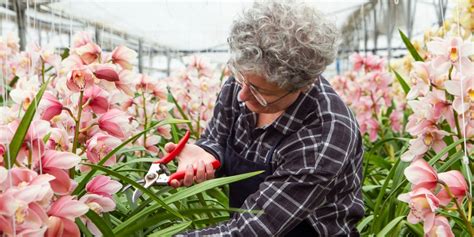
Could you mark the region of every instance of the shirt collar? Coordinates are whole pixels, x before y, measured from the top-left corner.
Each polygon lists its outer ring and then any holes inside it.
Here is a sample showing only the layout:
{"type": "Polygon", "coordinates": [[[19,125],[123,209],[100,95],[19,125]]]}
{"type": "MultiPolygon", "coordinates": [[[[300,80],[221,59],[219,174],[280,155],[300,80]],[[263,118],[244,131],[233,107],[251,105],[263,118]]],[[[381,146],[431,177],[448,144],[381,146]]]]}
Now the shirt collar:
{"type": "Polygon", "coordinates": [[[314,100],[318,92],[317,85],[320,83],[315,83],[311,89],[305,93],[301,93],[295,102],[286,109],[285,112],[270,125],[278,131],[285,135],[295,132],[301,128],[304,121],[307,116],[312,112],[316,110],[316,104],[314,100]]]}

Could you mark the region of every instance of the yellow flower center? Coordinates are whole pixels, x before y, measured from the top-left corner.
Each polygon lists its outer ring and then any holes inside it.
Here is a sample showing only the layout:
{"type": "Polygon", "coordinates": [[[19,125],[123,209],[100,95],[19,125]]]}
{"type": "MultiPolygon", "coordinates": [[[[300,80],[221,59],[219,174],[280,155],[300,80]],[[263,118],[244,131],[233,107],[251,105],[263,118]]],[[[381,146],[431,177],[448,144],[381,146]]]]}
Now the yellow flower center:
{"type": "Polygon", "coordinates": [[[453,62],[457,62],[459,57],[457,50],[457,48],[453,48],[455,47],[451,48],[450,56],[450,60],[453,62]]]}
{"type": "Polygon", "coordinates": [[[91,210],[92,210],[98,214],[101,214],[103,209],[102,208],[98,203],[94,202],[91,202],[87,204],[91,210]]]}
{"type": "Polygon", "coordinates": [[[474,88],[470,88],[468,91],[468,93],[467,93],[470,100],[470,101],[474,101],[474,88]]]}
{"type": "Polygon", "coordinates": [[[423,140],[425,145],[428,146],[430,146],[432,144],[433,140],[433,136],[430,134],[426,134],[423,140]]]}
{"type": "Polygon", "coordinates": [[[21,207],[19,208],[15,211],[15,219],[17,223],[22,224],[25,220],[26,212],[23,207],[22,209],[21,207]]]}

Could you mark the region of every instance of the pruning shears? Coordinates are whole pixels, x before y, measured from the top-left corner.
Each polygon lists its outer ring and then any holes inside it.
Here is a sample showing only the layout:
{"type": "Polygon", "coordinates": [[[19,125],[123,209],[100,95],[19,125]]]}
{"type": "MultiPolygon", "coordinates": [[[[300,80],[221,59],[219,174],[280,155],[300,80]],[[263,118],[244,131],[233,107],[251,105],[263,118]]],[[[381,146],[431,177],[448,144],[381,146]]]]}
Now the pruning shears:
{"type": "MultiPolygon", "coordinates": [[[[171,174],[167,166],[168,163],[176,158],[184,148],[190,136],[190,132],[188,130],[183,138],[179,141],[176,148],[171,152],[166,155],[162,158],[158,160],[153,162],[143,179],[137,181],[137,183],[144,184],[144,188],[148,188],[152,186],[169,186],[173,180],[182,180],[185,176],[185,171],[181,171],[171,174]]],[[[143,193],[137,188],[132,195],[132,202],[136,202],[143,193]]],[[[214,169],[220,168],[220,163],[218,160],[215,160],[211,163],[214,169]]],[[[127,189],[131,186],[129,185],[124,189],[127,189]]],[[[194,169],[194,174],[196,174],[196,169],[194,169]]]]}

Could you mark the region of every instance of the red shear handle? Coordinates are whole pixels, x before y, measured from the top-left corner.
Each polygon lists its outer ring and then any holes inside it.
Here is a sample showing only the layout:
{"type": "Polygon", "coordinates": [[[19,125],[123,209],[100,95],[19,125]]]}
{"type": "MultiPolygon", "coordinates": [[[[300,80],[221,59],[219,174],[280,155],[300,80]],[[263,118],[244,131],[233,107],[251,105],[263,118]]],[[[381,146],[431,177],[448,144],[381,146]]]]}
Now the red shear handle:
{"type": "MultiPolygon", "coordinates": [[[[171,174],[168,181],[168,185],[170,185],[172,180],[176,179],[177,180],[182,180],[185,176],[185,171],[181,171],[171,174]]],[[[219,160],[215,160],[211,163],[214,169],[216,169],[220,167],[220,165],[221,165],[219,160]]],[[[195,176],[197,171],[195,168],[194,170],[194,174],[195,176]]]]}
{"type": "Polygon", "coordinates": [[[178,143],[176,148],[171,152],[162,158],[152,163],[159,163],[166,164],[168,163],[176,157],[182,151],[188,140],[190,136],[190,131],[187,131],[183,137],[178,143]]]}

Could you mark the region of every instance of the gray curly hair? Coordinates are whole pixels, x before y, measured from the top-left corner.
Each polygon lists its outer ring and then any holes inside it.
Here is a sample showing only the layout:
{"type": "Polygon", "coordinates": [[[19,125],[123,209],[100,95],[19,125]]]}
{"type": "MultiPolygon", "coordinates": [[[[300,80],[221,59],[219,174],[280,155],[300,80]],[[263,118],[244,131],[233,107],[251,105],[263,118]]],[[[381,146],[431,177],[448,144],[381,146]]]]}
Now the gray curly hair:
{"type": "Polygon", "coordinates": [[[304,4],[293,1],[271,1],[255,2],[252,8],[246,11],[237,19],[233,23],[228,41],[231,52],[230,64],[242,71],[255,73],[264,76],[271,83],[276,83],[279,87],[291,90],[297,90],[313,83],[325,69],[327,65],[331,64],[335,59],[339,42],[339,33],[335,25],[326,19],[322,13],[304,4]]]}

